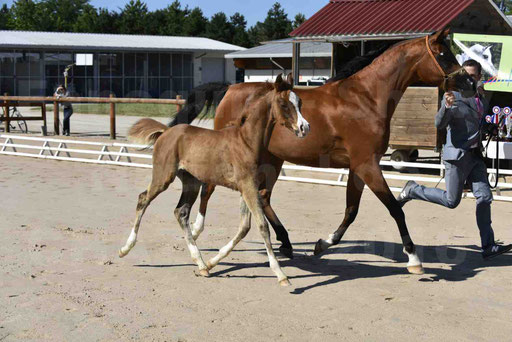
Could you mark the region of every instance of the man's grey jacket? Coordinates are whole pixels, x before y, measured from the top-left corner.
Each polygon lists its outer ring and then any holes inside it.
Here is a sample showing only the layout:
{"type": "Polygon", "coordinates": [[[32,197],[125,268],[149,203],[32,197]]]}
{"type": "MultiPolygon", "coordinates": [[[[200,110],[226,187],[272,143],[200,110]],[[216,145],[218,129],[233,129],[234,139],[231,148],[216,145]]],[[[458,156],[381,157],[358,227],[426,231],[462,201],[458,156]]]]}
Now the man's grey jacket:
{"type": "MultiPolygon", "coordinates": [[[[435,124],[438,129],[442,129],[447,128],[447,134],[446,143],[443,149],[443,160],[448,161],[454,161],[462,159],[465,153],[476,146],[480,147],[480,132],[482,119],[479,114],[475,97],[465,98],[458,92],[453,92],[455,99],[453,105],[447,109],[444,97],[441,107],[435,118],[435,124]]],[[[481,105],[483,106],[483,116],[487,113],[489,102],[482,96],[480,96],[481,105]]]]}

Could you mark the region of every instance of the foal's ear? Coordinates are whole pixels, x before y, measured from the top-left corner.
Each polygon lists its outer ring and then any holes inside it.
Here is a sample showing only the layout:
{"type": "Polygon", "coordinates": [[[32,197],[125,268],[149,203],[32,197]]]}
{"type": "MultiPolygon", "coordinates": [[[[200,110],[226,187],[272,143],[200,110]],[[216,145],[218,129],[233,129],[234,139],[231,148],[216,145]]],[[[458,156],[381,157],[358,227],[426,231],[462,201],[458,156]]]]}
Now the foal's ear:
{"type": "Polygon", "coordinates": [[[287,80],[286,80],[287,82],[291,87],[293,90],[294,83],[293,74],[291,73],[290,72],[287,76],[287,80]]]}
{"type": "Polygon", "coordinates": [[[283,76],[281,72],[276,78],[275,82],[274,83],[274,87],[277,91],[278,90],[284,81],[283,80],[283,76]]]}

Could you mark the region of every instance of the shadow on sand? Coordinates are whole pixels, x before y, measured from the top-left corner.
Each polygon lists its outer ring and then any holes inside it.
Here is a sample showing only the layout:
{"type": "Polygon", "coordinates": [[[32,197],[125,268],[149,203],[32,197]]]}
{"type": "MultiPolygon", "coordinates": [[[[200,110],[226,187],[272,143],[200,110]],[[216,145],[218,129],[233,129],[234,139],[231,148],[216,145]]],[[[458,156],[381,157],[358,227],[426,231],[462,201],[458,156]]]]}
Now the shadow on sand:
{"type": "MultiPolygon", "coordinates": [[[[312,256],[313,243],[295,243],[294,260],[280,259],[281,267],[295,267],[307,272],[307,274],[291,277],[290,280],[302,278],[331,277],[326,280],[319,281],[305,287],[296,288],[290,293],[299,294],[317,287],[341,282],[354,279],[369,278],[377,278],[408,274],[406,267],[407,257],[402,252],[402,244],[382,241],[353,241],[345,240],[336,246],[332,247],[320,256],[312,256]],[[341,259],[346,254],[359,256],[370,255],[381,257],[361,258],[366,260],[350,257],[351,260],[341,259]],[[340,255],[340,258],[333,259],[332,254],[340,255]]],[[[455,245],[425,246],[416,245],[418,253],[425,269],[425,275],[418,276],[418,281],[429,282],[434,282],[442,280],[453,282],[463,281],[473,277],[486,268],[512,266],[512,254],[506,254],[489,261],[484,261],[481,256],[480,249],[476,246],[455,245]],[[436,264],[449,265],[449,269],[430,266],[430,264],[436,264]]],[[[211,273],[211,277],[252,278],[273,278],[273,275],[237,275],[233,273],[238,270],[252,268],[268,268],[268,262],[262,263],[241,263],[221,262],[219,266],[227,266],[227,268],[211,273]]],[[[180,265],[135,265],[139,267],[157,267],[155,268],[196,266],[192,264],[182,264],[180,265]]],[[[256,251],[261,254],[266,255],[264,248],[256,249],[235,249],[232,254],[256,251]]],[[[262,243],[249,241],[245,243],[262,245],[262,243]]]]}

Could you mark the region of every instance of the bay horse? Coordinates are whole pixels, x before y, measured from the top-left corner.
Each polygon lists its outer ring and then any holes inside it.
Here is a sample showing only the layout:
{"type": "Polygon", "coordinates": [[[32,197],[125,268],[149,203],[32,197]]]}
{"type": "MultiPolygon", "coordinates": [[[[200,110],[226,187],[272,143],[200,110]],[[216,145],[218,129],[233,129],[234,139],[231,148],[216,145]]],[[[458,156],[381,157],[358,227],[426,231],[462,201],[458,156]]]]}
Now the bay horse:
{"type": "MultiPolygon", "coordinates": [[[[357,216],[362,193],[365,183],[387,208],[397,224],[408,261],[407,268],[410,273],[423,274],[423,267],[408,231],[403,211],[390,190],[383,176],[379,163],[388,147],[390,132],[390,122],[395,109],[408,86],[419,83],[451,89],[465,90],[471,97],[476,91],[476,84],[461,67],[445,42],[449,28],[424,37],[397,43],[375,59],[371,64],[346,79],[340,80],[312,89],[294,89],[303,102],[302,113],[311,126],[312,132],[304,140],[292,139],[291,133],[277,127],[268,146],[268,153],[263,154],[262,163],[266,179],[260,186],[264,212],[275,231],[278,240],[283,243],[279,251],[292,258],[292,248],[287,232],[270,205],[270,197],[284,161],[315,167],[349,168],[349,175],[347,187],[346,208],[344,218],[337,230],[326,239],[321,239],[316,243],[314,252],[317,256],[329,247],[338,243],[357,216]]],[[[214,129],[220,129],[239,115],[250,94],[262,88],[262,83],[247,83],[230,86],[216,111],[214,129]]],[[[199,214],[194,225],[195,235],[203,230],[207,202],[215,188],[211,185],[203,187],[199,214]]],[[[195,118],[189,117],[190,122],[195,118]]]]}
{"type": "Polygon", "coordinates": [[[237,119],[233,126],[217,131],[186,125],[178,125],[170,128],[152,119],[141,119],[131,127],[128,134],[131,140],[147,144],[154,144],[152,180],[147,190],[139,195],[134,226],[126,243],[119,251],[119,256],[124,257],[135,245],[142,216],[150,203],[178,177],[183,184],[181,197],[174,213],[181,227],[184,231],[188,249],[202,276],[208,276],[210,271],[221,259],[225,258],[250,229],[250,212],[254,216],[263,238],[271,269],[276,275],[280,284],[284,286],[290,285],[288,279],[281,269],[272,249],[269,230],[259,197],[257,174],[261,151],[266,150],[274,127],[283,127],[299,138],[305,137],[309,131],[309,124],[302,116],[300,110],[300,100],[293,91],[293,80],[290,73],[286,81],[279,75],[274,84],[266,83],[264,89],[258,89],[252,95],[252,99],[237,119]],[[189,222],[190,211],[197,197],[202,183],[221,185],[241,192],[241,223],[237,234],[216,256],[205,263],[197,246],[189,222]]]}

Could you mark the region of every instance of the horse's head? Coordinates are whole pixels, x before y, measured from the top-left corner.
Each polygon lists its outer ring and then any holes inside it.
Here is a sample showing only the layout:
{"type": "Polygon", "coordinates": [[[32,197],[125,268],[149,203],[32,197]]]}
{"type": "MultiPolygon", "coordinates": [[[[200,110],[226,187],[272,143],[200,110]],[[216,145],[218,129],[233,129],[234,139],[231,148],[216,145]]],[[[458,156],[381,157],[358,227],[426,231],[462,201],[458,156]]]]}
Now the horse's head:
{"type": "Polygon", "coordinates": [[[456,90],[461,92],[466,96],[473,96],[476,92],[476,83],[470,75],[462,68],[446,43],[445,40],[449,33],[449,29],[445,29],[437,32],[423,39],[421,39],[425,54],[417,71],[418,76],[420,80],[427,84],[443,87],[445,91],[452,90],[456,90]]]}
{"type": "Polygon", "coordinates": [[[276,123],[284,126],[291,130],[295,135],[301,138],[305,137],[310,132],[310,125],[303,117],[300,110],[302,104],[300,99],[293,90],[293,79],[290,73],[285,81],[280,73],[279,73],[274,84],[274,95],[272,98],[272,115],[276,123]]]}

